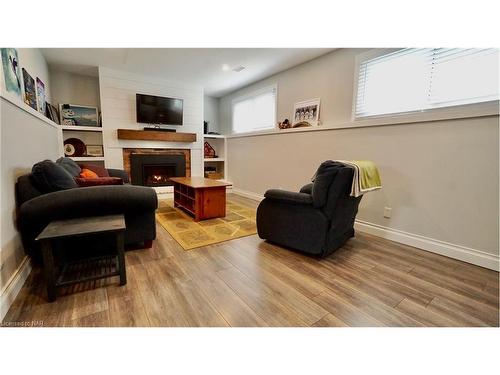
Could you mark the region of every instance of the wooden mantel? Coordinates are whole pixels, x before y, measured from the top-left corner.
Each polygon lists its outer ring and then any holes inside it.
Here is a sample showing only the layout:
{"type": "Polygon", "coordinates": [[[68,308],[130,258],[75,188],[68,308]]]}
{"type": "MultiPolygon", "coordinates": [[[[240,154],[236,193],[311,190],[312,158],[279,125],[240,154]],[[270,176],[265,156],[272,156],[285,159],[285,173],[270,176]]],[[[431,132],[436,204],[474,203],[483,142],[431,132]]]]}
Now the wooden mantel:
{"type": "Polygon", "coordinates": [[[118,139],[131,140],[163,141],[170,142],[196,142],[197,138],[196,133],[182,133],[176,132],[154,131],[137,130],[125,129],[118,129],[117,131],[118,139]]]}

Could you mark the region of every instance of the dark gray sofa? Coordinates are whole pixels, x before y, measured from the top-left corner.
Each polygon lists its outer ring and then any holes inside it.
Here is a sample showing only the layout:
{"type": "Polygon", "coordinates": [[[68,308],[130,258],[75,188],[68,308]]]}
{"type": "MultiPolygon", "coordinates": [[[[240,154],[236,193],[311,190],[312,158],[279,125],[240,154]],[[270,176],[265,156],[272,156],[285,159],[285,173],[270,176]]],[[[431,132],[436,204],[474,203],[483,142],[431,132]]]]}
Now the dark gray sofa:
{"type": "Polygon", "coordinates": [[[259,238],[305,253],[322,257],[327,256],[340,247],[350,238],[354,236],[354,223],[361,197],[351,197],[350,193],[353,175],[353,170],[341,163],[330,161],[326,161],[321,164],[316,173],[314,183],[306,185],[298,192],[292,192],[275,189],[266,191],[265,198],[259,205],[257,211],[257,226],[259,238]]]}
{"type": "Polygon", "coordinates": [[[151,246],[151,241],[156,238],[155,214],[158,204],[156,192],[152,188],[130,185],[127,173],[123,170],[107,169],[110,177],[121,177],[124,181],[125,185],[82,187],[46,193],[42,193],[37,187],[31,174],[27,174],[19,177],[16,184],[17,218],[17,227],[20,232],[25,252],[38,262],[40,258],[38,245],[34,240],[47,224],[54,220],[82,217],[118,214],[124,214],[126,223],[125,245],[141,245],[145,247],[151,246]]]}

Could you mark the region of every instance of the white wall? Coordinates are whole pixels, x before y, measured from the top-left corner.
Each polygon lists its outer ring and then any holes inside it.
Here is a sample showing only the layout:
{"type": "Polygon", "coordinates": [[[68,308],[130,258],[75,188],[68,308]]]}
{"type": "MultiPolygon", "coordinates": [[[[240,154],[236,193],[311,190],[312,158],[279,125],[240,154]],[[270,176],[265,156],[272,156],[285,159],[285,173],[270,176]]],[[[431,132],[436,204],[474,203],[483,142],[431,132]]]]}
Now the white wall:
{"type": "Polygon", "coordinates": [[[219,132],[219,98],[212,97],[208,96],[204,96],[204,121],[208,121],[209,131],[212,132],[219,132]]]}
{"type": "Polygon", "coordinates": [[[202,146],[203,140],[203,88],[142,76],[100,67],[99,72],[100,93],[106,165],[109,168],[123,168],[123,148],[174,148],[191,149],[191,172],[193,176],[203,176],[202,146]],[[184,103],[183,126],[170,126],[180,132],[197,133],[197,141],[193,143],[185,143],[121,140],[117,140],[117,128],[142,130],[145,124],[136,123],[136,93],[179,98],[183,99],[184,103]]]}
{"type": "MultiPolygon", "coordinates": [[[[420,236],[431,242],[454,249],[450,255],[488,266],[495,265],[498,269],[499,205],[498,197],[499,185],[499,116],[382,126],[241,137],[228,139],[228,176],[235,188],[261,195],[269,188],[278,187],[295,191],[308,182],[321,161],[329,159],[367,159],[375,161],[379,167],[384,187],[381,191],[370,193],[363,198],[357,218],[375,228],[406,233],[410,236],[420,236]],[[384,206],[392,206],[392,219],[383,218],[384,206]]],[[[321,97],[321,119],[325,125],[353,126],[351,119],[354,70],[354,58],[361,50],[350,49],[337,51],[276,75],[220,99],[220,118],[226,132],[230,132],[230,103],[233,98],[244,93],[272,83],[278,83],[278,119],[290,118],[294,102],[317,97],[321,97]]]]}
{"type": "Polygon", "coordinates": [[[53,103],[51,103],[59,108],[59,104],[67,103],[72,104],[76,104],[96,107],[100,108],[99,87],[99,82],[98,77],[80,75],[59,70],[56,68],[50,68],[50,74],[51,92],[53,103]]]}

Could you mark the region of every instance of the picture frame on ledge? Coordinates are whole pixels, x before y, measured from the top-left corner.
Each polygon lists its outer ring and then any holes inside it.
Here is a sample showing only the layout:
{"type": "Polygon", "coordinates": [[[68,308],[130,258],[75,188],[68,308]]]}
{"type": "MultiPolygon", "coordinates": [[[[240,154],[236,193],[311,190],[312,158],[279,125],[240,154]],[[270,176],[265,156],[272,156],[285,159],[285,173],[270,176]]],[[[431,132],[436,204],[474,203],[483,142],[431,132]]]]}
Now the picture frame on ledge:
{"type": "Polygon", "coordinates": [[[87,156],[96,157],[103,157],[104,155],[103,150],[103,146],[101,145],[86,145],[86,154],[87,156]]]}
{"type": "Polygon", "coordinates": [[[46,91],[44,82],[38,77],[36,77],[36,94],[37,106],[38,112],[44,115],[45,115],[46,111],[46,91]]]}
{"type": "Polygon", "coordinates": [[[17,49],[13,48],[0,48],[0,52],[2,63],[3,77],[6,91],[15,95],[22,100],[22,92],[21,69],[17,49]]]}
{"type": "Polygon", "coordinates": [[[80,126],[99,127],[99,112],[97,107],[88,106],[71,104],[60,104],[60,111],[61,125],[80,126]]]}
{"type": "Polygon", "coordinates": [[[56,107],[53,105],[47,102],[46,105],[46,117],[53,121],[54,123],[59,124],[60,124],[59,117],[59,113],[56,107]]]}
{"type": "Polygon", "coordinates": [[[24,102],[29,106],[35,110],[38,110],[37,107],[36,93],[35,82],[34,78],[29,74],[25,68],[22,68],[22,72],[24,87],[24,102]]]}
{"type": "Polygon", "coordinates": [[[308,100],[299,102],[294,104],[294,110],[292,118],[292,127],[311,126],[319,126],[320,106],[320,98],[316,98],[308,100]]]}

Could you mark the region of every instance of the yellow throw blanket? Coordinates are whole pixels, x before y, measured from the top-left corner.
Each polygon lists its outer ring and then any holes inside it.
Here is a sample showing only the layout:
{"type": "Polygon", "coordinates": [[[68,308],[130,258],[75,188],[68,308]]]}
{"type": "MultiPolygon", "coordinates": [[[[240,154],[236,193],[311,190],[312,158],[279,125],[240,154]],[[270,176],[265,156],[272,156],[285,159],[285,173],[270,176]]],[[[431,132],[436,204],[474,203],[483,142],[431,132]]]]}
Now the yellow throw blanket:
{"type": "Polygon", "coordinates": [[[352,184],[351,192],[350,196],[358,197],[369,191],[377,190],[382,188],[381,181],[378,169],[375,164],[371,161],[365,160],[356,160],[352,161],[339,161],[342,163],[346,164],[354,169],[354,174],[352,184]]]}

